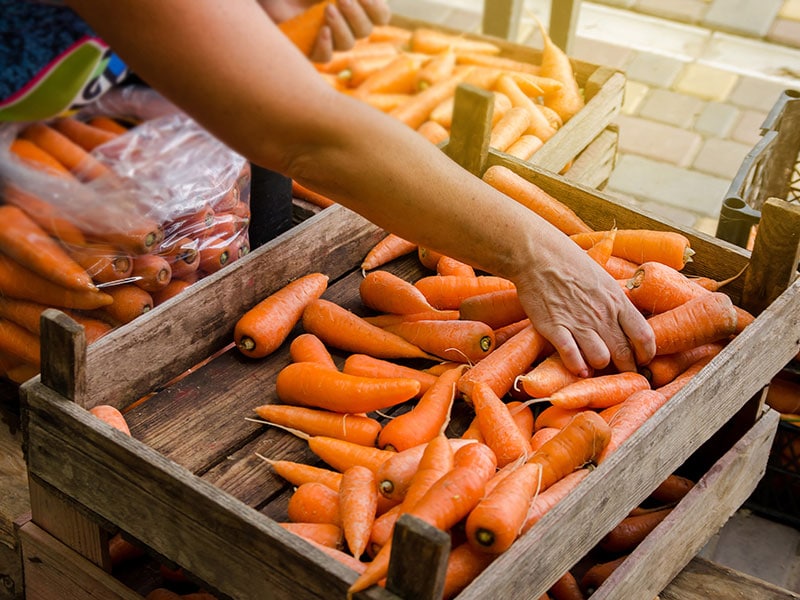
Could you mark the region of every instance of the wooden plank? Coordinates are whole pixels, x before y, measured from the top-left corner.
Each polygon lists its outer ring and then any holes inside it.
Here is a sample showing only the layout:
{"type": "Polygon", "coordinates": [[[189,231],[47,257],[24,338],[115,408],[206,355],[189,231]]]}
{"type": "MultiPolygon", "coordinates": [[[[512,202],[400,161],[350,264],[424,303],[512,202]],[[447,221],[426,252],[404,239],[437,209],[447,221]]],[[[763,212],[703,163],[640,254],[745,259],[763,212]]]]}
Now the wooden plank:
{"type": "Polygon", "coordinates": [[[483,6],[482,23],[482,32],[487,35],[503,38],[508,40],[515,41],[518,35],[520,19],[523,4],[523,0],[484,0],[483,6]]]}
{"type": "Polygon", "coordinates": [[[700,557],[695,557],[689,563],[670,583],[659,595],[661,600],[770,600],[800,600],[800,595],[770,583],[700,557]]]}
{"type": "Polygon", "coordinates": [[[491,131],[491,121],[493,109],[493,93],[468,84],[461,84],[456,88],[453,114],[452,131],[444,151],[452,158],[467,170],[474,174],[481,174],[485,169],[485,163],[488,151],[491,131]]]}
{"type": "Polygon", "coordinates": [[[42,313],[41,345],[48,350],[42,356],[41,377],[44,384],[79,404],[84,406],[86,391],[85,369],[86,339],[84,329],[64,313],[54,308],[50,308],[42,313]]]}
{"type": "Polygon", "coordinates": [[[0,566],[0,600],[16,600],[23,597],[23,573],[21,556],[15,522],[30,512],[30,503],[28,493],[27,469],[22,450],[22,436],[19,426],[19,416],[0,403],[0,491],[0,566]]]}
{"type": "Polygon", "coordinates": [[[385,588],[403,598],[418,600],[439,600],[442,596],[451,541],[450,534],[430,525],[422,520],[406,514],[399,517],[394,530],[392,541],[392,549],[398,553],[398,558],[391,561],[385,588]]]}
{"type": "Polygon", "coordinates": [[[764,473],[780,415],[776,411],[768,410],[756,423],[708,472],[673,510],[592,595],[593,600],[608,600],[612,598],[654,597],[664,588],[746,500],[764,473]]]}
{"type": "Polygon", "coordinates": [[[549,35],[555,44],[567,54],[571,54],[573,49],[574,39],[580,12],[581,0],[551,0],[551,9],[549,29],[549,35]]]}

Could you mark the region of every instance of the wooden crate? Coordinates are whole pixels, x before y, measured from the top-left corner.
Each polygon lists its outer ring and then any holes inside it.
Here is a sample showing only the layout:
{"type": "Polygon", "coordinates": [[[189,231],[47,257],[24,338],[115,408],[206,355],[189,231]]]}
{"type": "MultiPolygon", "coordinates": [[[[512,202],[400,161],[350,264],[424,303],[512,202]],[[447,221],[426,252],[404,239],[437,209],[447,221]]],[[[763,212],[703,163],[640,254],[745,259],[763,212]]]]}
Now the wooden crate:
{"type": "MultiPolygon", "coordinates": [[[[222,272],[199,282],[192,297],[163,304],[131,326],[123,327],[85,349],[80,329],[60,314],[45,322],[46,349],[42,376],[23,385],[25,423],[33,524],[97,566],[108,568],[103,537],[119,528],[161,558],[181,566],[222,595],[236,599],[343,597],[356,574],[274,524],[284,516],[288,490],[253,453],[299,461],[313,458],[305,445],[287,434],[244,421],[255,406],[274,399],[274,376],[289,360],[285,348],[260,362],[246,361],[231,347],[233,325],[242,312],[292,278],[312,270],[328,273],[331,283],[325,297],[357,310],[360,260],[383,232],[343,207],[329,207],[222,272]],[[85,409],[103,402],[125,407],[154,388],[162,391],[127,412],[134,437],[130,438],[96,421],[85,409]],[[212,355],[211,359],[171,386],[167,382],[212,355]]],[[[602,591],[605,598],[630,598],[629,585],[653,598],[721,525],[760,474],[776,420],[768,412],[758,420],[758,393],[797,350],[800,337],[800,282],[794,281],[796,248],[781,246],[782,236],[765,235],[777,245],[757,244],[752,253],[691,230],[674,227],[563,177],[485,149],[485,138],[469,144],[476,131],[455,132],[446,151],[478,173],[491,164],[505,164],[571,206],[593,227],[677,229],[689,237],[697,254],[689,272],[720,278],[732,277],[750,262],[746,275],[729,286],[733,299],[760,316],[640,430],[458,596],[459,600],[490,597],[538,597],[671,472],[698,457],[710,479],[697,490],[674,533],[643,547],[626,578],[602,591]],[[719,494],[732,494],[718,515],[711,508],[719,494]]],[[[358,595],[363,598],[430,597],[437,564],[416,560],[420,546],[395,558],[415,572],[389,581],[395,593],[376,587],[358,595]]],[[[765,205],[762,227],[780,229],[800,220],[799,209],[772,200],[765,205]]],[[[420,274],[418,263],[410,257],[390,267],[408,278],[420,274]]]]}
{"type": "Polygon", "coordinates": [[[23,578],[22,555],[17,534],[17,526],[26,519],[30,509],[28,498],[27,473],[21,446],[22,434],[19,428],[19,416],[18,411],[0,402],[0,491],[0,567],[0,600],[16,600],[23,597],[23,578]]]}

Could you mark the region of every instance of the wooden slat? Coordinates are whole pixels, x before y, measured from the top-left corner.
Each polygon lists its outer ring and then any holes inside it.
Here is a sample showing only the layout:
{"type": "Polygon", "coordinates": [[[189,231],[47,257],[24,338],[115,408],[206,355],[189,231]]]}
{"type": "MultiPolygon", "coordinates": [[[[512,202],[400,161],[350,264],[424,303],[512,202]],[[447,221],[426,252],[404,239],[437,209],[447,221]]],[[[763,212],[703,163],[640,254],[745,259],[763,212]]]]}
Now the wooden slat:
{"type": "Polygon", "coordinates": [[[487,35],[502,38],[515,42],[519,31],[520,16],[522,11],[523,0],[484,0],[482,18],[482,32],[487,35]]]}
{"type": "Polygon", "coordinates": [[[551,14],[550,19],[549,34],[554,43],[566,53],[571,54],[573,49],[574,39],[580,12],[581,0],[551,0],[551,14]]]}
{"type": "Polygon", "coordinates": [[[387,577],[386,588],[403,598],[418,600],[439,600],[442,596],[451,540],[449,534],[428,524],[421,520],[406,514],[399,517],[396,524],[392,540],[392,549],[398,553],[398,558],[392,560],[387,577]]]}
{"type": "Polygon", "coordinates": [[[20,597],[23,587],[22,564],[16,529],[16,521],[30,512],[30,503],[28,493],[27,470],[22,450],[22,435],[19,429],[19,416],[0,403],[0,491],[0,556],[0,600],[12,600],[20,597]]]}
{"type": "Polygon", "coordinates": [[[445,149],[446,153],[468,171],[474,174],[481,174],[485,169],[485,163],[488,151],[493,107],[493,97],[492,93],[468,84],[462,84],[457,87],[455,96],[451,134],[445,149]]]}

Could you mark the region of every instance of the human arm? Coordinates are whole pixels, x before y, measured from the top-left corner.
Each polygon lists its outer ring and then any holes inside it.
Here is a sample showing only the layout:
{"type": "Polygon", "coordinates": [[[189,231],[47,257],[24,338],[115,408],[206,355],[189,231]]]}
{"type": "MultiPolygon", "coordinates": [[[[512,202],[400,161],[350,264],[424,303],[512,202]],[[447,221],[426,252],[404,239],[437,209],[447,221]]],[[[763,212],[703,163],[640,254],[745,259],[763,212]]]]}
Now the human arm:
{"type": "Polygon", "coordinates": [[[586,362],[598,369],[612,359],[620,368],[634,369],[633,350],[643,363],[655,352],[651,330],[614,281],[581,251],[572,241],[531,212],[465,171],[411,128],[329,87],[302,55],[285,38],[255,0],[232,3],[221,0],[115,0],[67,0],[138,74],[233,149],[255,163],[286,175],[356,211],[387,230],[495,274],[509,278],[517,285],[522,302],[536,327],[558,350],[570,370],[586,374],[586,362]]]}

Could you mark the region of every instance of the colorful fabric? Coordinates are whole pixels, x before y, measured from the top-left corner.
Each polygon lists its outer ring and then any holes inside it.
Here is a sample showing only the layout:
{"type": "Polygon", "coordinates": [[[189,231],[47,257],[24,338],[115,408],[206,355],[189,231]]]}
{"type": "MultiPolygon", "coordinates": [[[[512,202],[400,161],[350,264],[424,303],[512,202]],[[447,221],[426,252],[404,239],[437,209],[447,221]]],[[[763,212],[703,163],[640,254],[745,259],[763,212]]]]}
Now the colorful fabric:
{"type": "Polygon", "coordinates": [[[55,3],[34,2],[27,0],[0,0],[0,121],[32,121],[70,114],[93,101],[114,85],[122,81],[127,74],[126,66],[80,17],[69,8],[55,3]]]}

